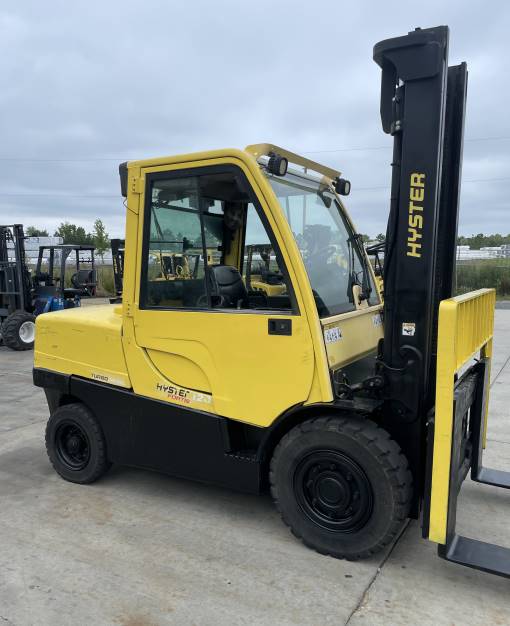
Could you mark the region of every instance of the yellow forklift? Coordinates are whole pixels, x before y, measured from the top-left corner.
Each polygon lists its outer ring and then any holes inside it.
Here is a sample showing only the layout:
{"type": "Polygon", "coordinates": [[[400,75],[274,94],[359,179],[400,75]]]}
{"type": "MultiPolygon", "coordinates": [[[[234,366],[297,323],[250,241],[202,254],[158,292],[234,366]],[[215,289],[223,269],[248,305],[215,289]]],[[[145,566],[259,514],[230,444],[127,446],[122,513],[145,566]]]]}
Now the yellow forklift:
{"type": "Polygon", "coordinates": [[[452,298],[467,74],[466,64],[448,67],[448,28],[443,25],[377,43],[373,56],[382,69],[381,112],[383,130],[394,138],[391,202],[384,256],[384,305],[376,286],[374,272],[342,200],[351,186],[336,170],[270,144],[135,161],[120,165],[121,192],[127,203],[122,303],[38,316],[33,381],[45,390],[50,411],[45,440],[50,461],[63,478],[78,483],[93,483],[114,463],[141,467],[254,493],[270,490],[285,523],[308,547],[337,558],[367,558],[393,541],[406,517],[421,518],[424,536],[438,544],[441,557],[510,577],[510,550],[456,535],[455,525],[456,497],[469,470],[474,481],[510,487],[509,475],[483,468],[495,291],[487,289],[452,298]],[[153,277],[151,270],[151,249],[173,254],[174,241],[187,239],[186,253],[199,260],[192,276],[153,277]],[[254,288],[245,274],[251,245],[262,251],[278,290],[254,288]]]}
{"type": "Polygon", "coordinates": [[[386,243],[383,241],[366,247],[367,254],[371,260],[375,276],[376,284],[382,298],[384,295],[383,272],[384,251],[386,243]]]}
{"type": "Polygon", "coordinates": [[[283,275],[279,272],[276,259],[272,256],[273,252],[271,244],[262,245],[252,244],[246,246],[246,255],[244,262],[246,267],[244,275],[244,280],[247,290],[260,291],[270,295],[282,295],[287,292],[283,275]]]}

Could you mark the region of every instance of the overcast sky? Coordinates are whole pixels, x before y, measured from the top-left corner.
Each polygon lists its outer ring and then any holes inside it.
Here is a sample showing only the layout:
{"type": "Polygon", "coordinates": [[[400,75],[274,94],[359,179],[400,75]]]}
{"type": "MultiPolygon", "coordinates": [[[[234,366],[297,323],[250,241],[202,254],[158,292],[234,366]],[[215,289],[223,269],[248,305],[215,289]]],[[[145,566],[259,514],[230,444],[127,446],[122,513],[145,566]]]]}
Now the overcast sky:
{"type": "Polygon", "coordinates": [[[111,235],[123,236],[124,211],[119,192],[118,163],[123,160],[264,142],[276,143],[342,170],[354,187],[347,203],[359,230],[374,235],[385,230],[389,201],[391,139],[382,132],[379,115],[380,70],[372,60],[372,46],[381,39],[401,35],[414,28],[448,24],[451,28],[450,65],[466,60],[470,69],[460,225],[460,234],[510,232],[508,201],[510,189],[510,120],[508,110],[510,91],[510,3],[502,1],[379,2],[225,1],[89,0],[85,1],[23,0],[3,4],[0,9],[1,137],[0,223],[20,222],[53,230],[63,219],[91,228],[95,217],[102,217],[111,235]]]}

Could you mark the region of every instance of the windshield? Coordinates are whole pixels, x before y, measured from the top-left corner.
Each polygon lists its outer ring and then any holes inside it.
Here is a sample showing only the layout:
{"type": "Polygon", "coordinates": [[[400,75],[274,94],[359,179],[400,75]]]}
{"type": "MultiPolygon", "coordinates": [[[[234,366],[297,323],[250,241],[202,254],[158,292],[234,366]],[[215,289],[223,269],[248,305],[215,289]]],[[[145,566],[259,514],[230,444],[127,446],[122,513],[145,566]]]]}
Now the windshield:
{"type": "Polygon", "coordinates": [[[360,244],[350,226],[344,218],[339,204],[334,194],[326,186],[307,178],[288,173],[283,177],[276,177],[268,174],[268,178],[286,216],[302,256],[314,295],[320,317],[325,317],[356,310],[352,290],[353,285],[357,284],[364,289],[369,305],[378,304],[378,296],[372,281],[372,276],[362,258],[360,252],[360,244]]]}

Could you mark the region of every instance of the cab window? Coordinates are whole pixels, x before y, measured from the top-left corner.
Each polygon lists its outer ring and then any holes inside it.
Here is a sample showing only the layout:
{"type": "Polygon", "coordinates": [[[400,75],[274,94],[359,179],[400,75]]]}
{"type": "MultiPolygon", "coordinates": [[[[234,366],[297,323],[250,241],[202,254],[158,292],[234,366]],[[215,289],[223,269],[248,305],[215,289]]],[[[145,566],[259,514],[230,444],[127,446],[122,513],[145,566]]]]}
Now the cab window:
{"type": "Polygon", "coordinates": [[[319,182],[288,173],[283,177],[267,176],[290,226],[303,259],[319,314],[321,318],[355,310],[353,291],[353,285],[365,286],[365,296],[369,306],[379,303],[372,276],[363,260],[362,248],[350,225],[344,217],[340,206],[333,193],[319,182]]]}
{"type": "Polygon", "coordinates": [[[265,225],[261,207],[245,179],[237,169],[233,167],[228,171],[212,172],[181,176],[170,173],[149,175],[147,185],[141,296],[140,300],[142,308],[277,311],[291,312],[293,299],[283,263],[270,231],[265,225]]]}
{"type": "Polygon", "coordinates": [[[288,296],[289,290],[274,248],[253,204],[249,204],[247,209],[246,224],[246,233],[244,251],[244,281],[249,292],[264,294],[271,296],[273,302],[278,302],[277,296],[282,296],[281,301],[288,296]]]}

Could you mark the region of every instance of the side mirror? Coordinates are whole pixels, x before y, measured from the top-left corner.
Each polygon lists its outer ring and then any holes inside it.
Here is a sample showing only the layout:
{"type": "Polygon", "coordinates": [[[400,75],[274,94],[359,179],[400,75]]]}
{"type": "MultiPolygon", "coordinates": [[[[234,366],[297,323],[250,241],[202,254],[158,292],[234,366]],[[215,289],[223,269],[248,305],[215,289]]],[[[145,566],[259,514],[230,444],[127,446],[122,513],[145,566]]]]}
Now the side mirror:
{"type": "Polygon", "coordinates": [[[124,162],[119,165],[119,171],[121,191],[121,194],[125,199],[127,196],[128,174],[127,163],[128,162],[124,162]]]}
{"type": "Polygon", "coordinates": [[[351,185],[350,181],[342,178],[339,178],[335,180],[334,185],[335,190],[339,195],[348,196],[351,190],[351,185]]]}

